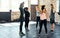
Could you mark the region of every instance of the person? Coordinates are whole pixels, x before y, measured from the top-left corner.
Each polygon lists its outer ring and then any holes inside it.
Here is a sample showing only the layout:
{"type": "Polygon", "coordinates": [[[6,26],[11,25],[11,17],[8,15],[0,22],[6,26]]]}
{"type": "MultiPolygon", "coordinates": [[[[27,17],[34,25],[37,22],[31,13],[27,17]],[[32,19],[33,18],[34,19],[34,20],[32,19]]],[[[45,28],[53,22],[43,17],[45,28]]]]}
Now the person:
{"type": "Polygon", "coordinates": [[[20,11],[20,35],[26,35],[22,32],[22,28],[24,19],[24,11],[23,6],[24,8],[24,3],[23,1],[20,5],[19,9],[20,11]]]}
{"type": "Polygon", "coordinates": [[[46,5],[42,5],[40,12],[40,24],[39,35],[40,35],[43,24],[44,24],[46,34],[47,36],[47,12],[45,6],[46,5]]]}
{"type": "Polygon", "coordinates": [[[55,15],[54,8],[53,4],[51,4],[51,9],[50,18],[51,28],[51,32],[55,31],[54,30],[54,26],[55,20],[54,21],[55,18],[54,13],[55,15]]]}
{"type": "Polygon", "coordinates": [[[39,7],[37,5],[36,10],[37,8],[36,13],[36,29],[38,25],[39,23],[40,25],[40,15],[39,11],[40,10],[39,7]],[[38,10],[38,9],[39,9],[39,10],[38,10]]]}
{"type": "Polygon", "coordinates": [[[28,27],[29,21],[30,14],[28,10],[28,7],[26,7],[24,8],[25,14],[25,28],[28,32],[29,31],[28,27]]]}

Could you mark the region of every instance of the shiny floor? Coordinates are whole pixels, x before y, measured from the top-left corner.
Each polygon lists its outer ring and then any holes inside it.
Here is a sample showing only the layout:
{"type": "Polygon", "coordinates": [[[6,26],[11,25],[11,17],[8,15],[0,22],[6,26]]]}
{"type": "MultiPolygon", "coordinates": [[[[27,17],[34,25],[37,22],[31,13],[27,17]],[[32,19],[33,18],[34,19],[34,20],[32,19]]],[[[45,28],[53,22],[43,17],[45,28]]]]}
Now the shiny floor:
{"type": "Polygon", "coordinates": [[[48,31],[48,35],[46,37],[45,32],[44,26],[43,25],[42,31],[39,37],[38,35],[39,25],[37,29],[36,28],[36,22],[30,22],[29,25],[29,32],[27,32],[24,27],[25,22],[23,25],[23,31],[25,34],[25,36],[20,36],[19,33],[19,23],[17,22],[13,23],[10,23],[0,24],[0,38],[60,38],[60,25],[56,24],[55,25],[55,29],[54,33],[51,33],[50,30],[50,23],[47,24],[48,31]]]}

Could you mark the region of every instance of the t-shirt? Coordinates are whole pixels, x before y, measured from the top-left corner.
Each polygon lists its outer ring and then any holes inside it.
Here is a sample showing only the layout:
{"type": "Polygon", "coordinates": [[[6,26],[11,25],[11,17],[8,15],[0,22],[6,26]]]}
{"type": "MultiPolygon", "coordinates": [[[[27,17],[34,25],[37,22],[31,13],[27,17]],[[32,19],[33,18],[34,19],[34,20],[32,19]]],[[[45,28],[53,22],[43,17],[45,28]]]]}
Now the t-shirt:
{"type": "Polygon", "coordinates": [[[36,16],[40,16],[40,13],[38,12],[36,12],[36,16]]]}

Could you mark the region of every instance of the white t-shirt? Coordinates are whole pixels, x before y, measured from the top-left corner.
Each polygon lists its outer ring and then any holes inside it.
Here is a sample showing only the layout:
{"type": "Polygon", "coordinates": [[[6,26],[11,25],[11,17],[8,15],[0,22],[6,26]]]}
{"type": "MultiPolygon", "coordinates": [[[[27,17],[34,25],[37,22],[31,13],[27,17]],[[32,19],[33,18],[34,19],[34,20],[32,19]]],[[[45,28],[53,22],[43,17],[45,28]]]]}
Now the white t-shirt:
{"type": "Polygon", "coordinates": [[[36,12],[36,16],[40,16],[40,13],[38,12],[36,12]]]}

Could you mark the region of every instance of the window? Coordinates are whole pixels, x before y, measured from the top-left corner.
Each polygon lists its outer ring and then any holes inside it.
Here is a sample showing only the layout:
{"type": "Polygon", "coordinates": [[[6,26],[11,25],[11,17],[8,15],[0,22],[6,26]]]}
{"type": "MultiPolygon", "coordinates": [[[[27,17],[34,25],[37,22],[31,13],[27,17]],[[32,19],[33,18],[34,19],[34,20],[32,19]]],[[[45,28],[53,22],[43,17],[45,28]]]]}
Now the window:
{"type": "Polygon", "coordinates": [[[56,12],[59,12],[59,6],[60,8],[59,4],[59,0],[57,0],[56,4],[57,8],[56,12]]]}
{"type": "Polygon", "coordinates": [[[0,0],[0,11],[9,11],[9,0],[0,0]]]}
{"type": "Polygon", "coordinates": [[[0,0],[0,13],[2,11],[6,12],[4,11],[9,11],[10,9],[15,12],[15,11],[19,11],[19,6],[21,2],[25,2],[24,6],[25,4],[25,7],[28,7],[28,0],[0,0]]]}
{"type": "Polygon", "coordinates": [[[31,0],[31,4],[36,5],[38,4],[38,0],[31,0]]]}

